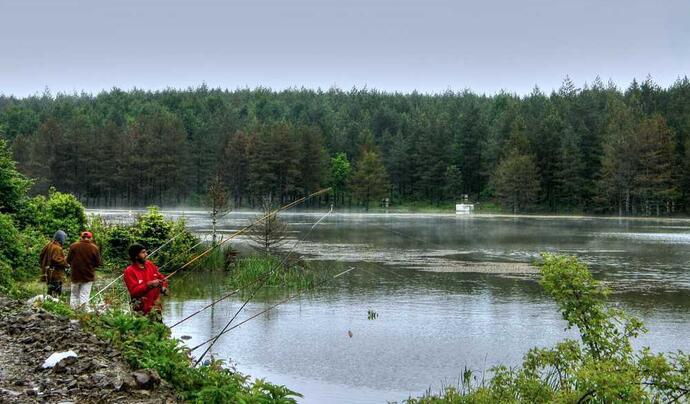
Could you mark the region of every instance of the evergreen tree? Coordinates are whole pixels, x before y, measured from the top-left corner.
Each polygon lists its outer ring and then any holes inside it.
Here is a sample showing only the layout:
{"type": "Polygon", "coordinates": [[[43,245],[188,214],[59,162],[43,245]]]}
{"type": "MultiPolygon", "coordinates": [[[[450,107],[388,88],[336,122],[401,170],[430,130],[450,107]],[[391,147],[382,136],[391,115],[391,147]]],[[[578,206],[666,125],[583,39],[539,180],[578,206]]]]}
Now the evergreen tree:
{"type": "Polygon", "coordinates": [[[351,186],[354,197],[368,210],[371,201],[378,201],[387,195],[389,191],[388,177],[380,156],[374,151],[364,149],[357,163],[352,179],[351,186]]]}
{"type": "Polygon", "coordinates": [[[520,153],[516,148],[507,153],[498,166],[492,180],[498,197],[502,204],[513,213],[519,213],[530,207],[537,199],[539,188],[539,176],[536,165],[531,156],[520,153]]]}
{"type": "Polygon", "coordinates": [[[16,170],[16,166],[11,152],[5,140],[0,137],[0,213],[16,213],[21,206],[23,200],[26,196],[26,192],[32,183],[16,170]]]}

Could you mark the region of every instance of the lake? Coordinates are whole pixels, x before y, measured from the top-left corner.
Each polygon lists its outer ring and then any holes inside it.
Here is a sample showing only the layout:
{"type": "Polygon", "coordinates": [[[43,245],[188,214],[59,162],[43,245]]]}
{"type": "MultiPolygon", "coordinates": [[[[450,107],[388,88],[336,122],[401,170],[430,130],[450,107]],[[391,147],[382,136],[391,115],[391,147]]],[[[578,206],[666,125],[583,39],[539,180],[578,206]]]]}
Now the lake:
{"type": "MultiPolygon", "coordinates": [[[[311,229],[323,213],[283,213],[292,241],[283,248],[334,272],[356,269],[308,293],[293,299],[222,336],[211,352],[216,358],[231,361],[239,371],[283,385],[304,394],[304,403],[364,403],[400,400],[456,382],[466,366],[479,374],[497,364],[517,365],[529,348],[549,346],[576,333],[567,330],[553,302],[542,292],[534,264],[542,252],[574,255],[589,264],[595,276],[613,288],[611,303],[641,317],[650,331],[636,341],[635,347],[650,346],[656,351],[690,350],[690,220],[619,219],[578,217],[534,217],[332,213],[311,229]],[[378,313],[377,319],[368,319],[369,309],[378,313]]],[[[199,271],[171,279],[172,296],[165,301],[164,318],[169,326],[229,291],[223,273],[199,271]]],[[[191,347],[219,333],[243,302],[241,297],[231,297],[172,330],[191,347]]],[[[285,292],[266,290],[248,303],[233,325],[286,297],[285,292]]],[[[208,214],[197,211],[163,211],[170,218],[184,217],[193,230],[205,235],[210,227],[208,214]]],[[[221,230],[227,234],[247,224],[257,214],[236,211],[223,219],[221,230]]],[[[130,221],[136,212],[113,210],[94,210],[110,221],[130,221]]],[[[248,250],[248,240],[240,239],[232,245],[241,250],[248,250]]]]}

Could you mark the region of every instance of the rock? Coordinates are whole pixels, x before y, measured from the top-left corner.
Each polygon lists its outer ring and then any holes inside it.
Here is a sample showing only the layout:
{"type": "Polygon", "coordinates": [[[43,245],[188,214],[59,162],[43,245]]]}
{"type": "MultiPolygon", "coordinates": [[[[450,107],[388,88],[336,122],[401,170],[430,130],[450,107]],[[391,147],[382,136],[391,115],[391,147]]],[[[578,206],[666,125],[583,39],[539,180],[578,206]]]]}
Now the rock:
{"type": "Polygon", "coordinates": [[[11,397],[17,397],[21,395],[22,393],[15,391],[3,388],[0,388],[0,394],[11,397]]]}
{"type": "Polygon", "coordinates": [[[161,381],[160,377],[156,371],[151,369],[142,369],[131,373],[131,376],[136,380],[137,386],[141,389],[145,389],[149,390],[154,388],[159,385],[161,381]]]}
{"type": "Polygon", "coordinates": [[[53,367],[53,371],[57,373],[63,373],[67,372],[69,366],[70,366],[76,363],[77,359],[78,358],[74,356],[70,356],[62,359],[53,367]]]}

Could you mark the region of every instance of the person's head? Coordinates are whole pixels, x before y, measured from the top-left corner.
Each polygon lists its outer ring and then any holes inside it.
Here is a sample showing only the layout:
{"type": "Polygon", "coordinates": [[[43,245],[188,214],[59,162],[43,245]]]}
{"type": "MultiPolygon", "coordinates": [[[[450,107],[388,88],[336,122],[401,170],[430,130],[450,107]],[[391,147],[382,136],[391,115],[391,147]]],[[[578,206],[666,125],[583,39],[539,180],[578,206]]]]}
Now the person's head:
{"type": "Polygon", "coordinates": [[[134,263],[138,263],[142,264],[145,263],[147,256],[147,252],[144,246],[138,244],[134,244],[129,247],[128,253],[130,260],[134,263]]]}
{"type": "Polygon", "coordinates": [[[92,240],[93,239],[93,235],[92,233],[88,231],[85,231],[80,234],[81,240],[88,241],[92,240]]]}
{"type": "Polygon", "coordinates": [[[60,230],[59,230],[55,232],[53,239],[55,241],[62,245],[65,243],[66,239],[66,234],[64,231],[60,230]]]}

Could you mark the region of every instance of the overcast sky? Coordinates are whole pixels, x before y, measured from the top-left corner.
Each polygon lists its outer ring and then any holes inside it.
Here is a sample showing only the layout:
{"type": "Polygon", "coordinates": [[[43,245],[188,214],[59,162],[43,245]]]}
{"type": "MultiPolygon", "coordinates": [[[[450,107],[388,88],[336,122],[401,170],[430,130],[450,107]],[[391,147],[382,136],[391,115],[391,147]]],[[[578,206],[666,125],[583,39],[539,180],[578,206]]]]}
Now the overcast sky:
{"type": "Polygon", "coordinates": [[[153,89],[196,86],[204,82],[209,86],[228,88],[264,86],[280,89],[288,87],[328,88],[334,86],[346,89],[365,86],[390,91],[442,92],[448,89],[494,93],[502,89],[521,94],[528,93],[536,85],[547,91],[558,87],[567,74],[579,85],[593,80],[596,75],[626,87],[633,78],[643,79],[649,74],[663,87],[690,73],[690,0],[637,1],[633,0],[295,0],[46,0],[0,0],[0,93],[23,96],[40,92],[47,86],[52,92],[94,91],[113,87],[153,89]]]}

